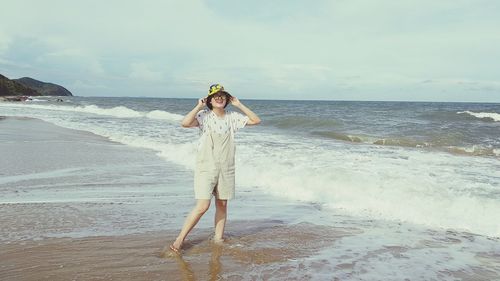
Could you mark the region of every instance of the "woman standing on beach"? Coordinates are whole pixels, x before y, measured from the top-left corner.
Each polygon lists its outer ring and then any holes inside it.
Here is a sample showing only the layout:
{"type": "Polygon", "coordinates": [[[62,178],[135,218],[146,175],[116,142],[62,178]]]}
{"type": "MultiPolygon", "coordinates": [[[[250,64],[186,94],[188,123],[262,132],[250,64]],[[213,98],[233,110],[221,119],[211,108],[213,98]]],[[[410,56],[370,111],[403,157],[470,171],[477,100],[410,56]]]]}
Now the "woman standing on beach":
{"type": "Polygon", "coordinates": [[[178,254],[186,237],[210,206],[211,198],[215,196],[216,211],[215,216],[215,228],[214,241],[222,243],[227,214],[227,200],[234,199],[235,183],[235,171],[234,162],[235,150],[234,135],[237,130],[242,128],[246,125],[256,125],[261,122],[260,118],[252,111],[240,102],[238,98],[232,96],[219,84],[210,85],[208,96],[199,100],[195,108],[185,116],[181,123],[183,127],[199,127],[201,133],[196,162],[194,184],[196,205],[187,218],[176,240],[169,246],[171,250],[178,254]],[[229,103],[241,110],[245,115],[237,112],[224,110],[229,103]],[[204,109],[205,105],[209,108],[204,109]]]}

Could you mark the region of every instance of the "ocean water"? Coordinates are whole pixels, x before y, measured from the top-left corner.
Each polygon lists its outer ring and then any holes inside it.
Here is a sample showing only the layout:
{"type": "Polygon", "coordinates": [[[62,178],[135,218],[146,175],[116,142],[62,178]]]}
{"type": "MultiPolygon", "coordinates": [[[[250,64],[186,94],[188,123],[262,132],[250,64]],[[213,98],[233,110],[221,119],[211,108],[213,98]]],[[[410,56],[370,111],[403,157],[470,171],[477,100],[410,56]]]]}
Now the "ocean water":
{"type": "MultiPolygon", "coordinates": [[[[243,129],[237,133],[237,204],[244,205],[234,217],[248,219],[257,207],[267,212],[269,218],[283,219],[288,223],[309,222],[322,225],[350,227],[357,230],[350,236],[342,239],[315,256],[300,262],[305,266],[315,268],[310,274],[319,280],[330,280],[335,277],[345,280],[479,280],[500,280],[500,115],[500,104],[316,101],[278,101],[251,100],[243,102],[255,111],[263,121],[261,125],[243,129]]],[[[27,103],[0,103],[0,115],[34,117],[68,128],[88,131],[127,145],[154,151],[166,164],[183,171],[193,171],[199,130],[180,128],[179,121],[197,104],[195,99],[112,98],[71,97],[60,103],[43,97],[27,103]]],[[[171,176],[187,177],[182,171],[171,176]]],[[[178,178],[188,184],[192,179],[178,178]]]]}

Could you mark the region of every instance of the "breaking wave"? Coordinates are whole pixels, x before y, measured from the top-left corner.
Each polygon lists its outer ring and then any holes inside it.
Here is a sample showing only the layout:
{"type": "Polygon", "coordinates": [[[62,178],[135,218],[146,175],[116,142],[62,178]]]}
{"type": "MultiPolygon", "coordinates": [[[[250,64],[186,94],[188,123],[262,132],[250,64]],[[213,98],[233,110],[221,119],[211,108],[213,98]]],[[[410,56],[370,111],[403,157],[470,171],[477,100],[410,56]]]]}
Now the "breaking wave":
{"type": "Polygon", "coordinates": [[[451,144],[455,141],[440,139],[425,141],[408,138],[381,138],[364,135],[355,135],[329,131],[316,131],[311,134],[317,136],[345,142],[366,144],[382,146],[392,146],[414,148],[423,148],[436,149],[454,154],[474,156],[487,156],[500,157],[500,148],[482,145],[468,145],[470,146],[462,145],[462,146],[451,144]]]}
{"type": "Polygon", "coordinates": [[[471,116],[473,116],[480,119],[483,119],[496,122],[500,122],[500,113],[488,112],[475,112],[467,111],[463,111],[461,112],[457,112],[457,114],[467,114],[471,116]]]}
{"type": "Polygon", "coordinates": [[[147,112],[138,111],[128,108],[124,106],[118,106],[110,108],[103,108],[96,105],[74,106],[64,106],[48,105],[26,104],[12,104],[10,103],[5,106],[14,107],[18,107],[48,110],[60,111],[73,112],[88,113],[98,115],[111,116],[119,118],[142,118],[157,119],[173,121],[178,121],[182,120],[183,116],[178,114],[171,113],[166,111],[159,110],[155,110],[147,112]]]}

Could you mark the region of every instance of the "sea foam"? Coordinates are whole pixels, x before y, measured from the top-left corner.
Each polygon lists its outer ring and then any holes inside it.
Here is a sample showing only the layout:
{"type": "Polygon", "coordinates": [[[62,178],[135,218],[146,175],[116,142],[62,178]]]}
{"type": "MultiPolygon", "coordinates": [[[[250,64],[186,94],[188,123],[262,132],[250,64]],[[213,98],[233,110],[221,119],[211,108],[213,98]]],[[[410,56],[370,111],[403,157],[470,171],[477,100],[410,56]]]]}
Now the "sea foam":
{"type": "MultiPolygon", "coordinates": [[[[236,157],[237,165],[237,184],[240,191],[257,190],[280,198],[315,203],[332,213],[339,212],[355,216],[386,220],[407,222],[434,228],[447,228],[464,230],[490,236],[500,236],[500,227],[497,216],[500,211],[498,192],[500,173],[500,165],[497,159],[464,157],[442,152],[412,150],[401,147],[359,145],[355,146],[342,142],[327,142],[323,140],[247,128],[237,134],[238,150],[236,157]]],[[[117,107],[106,109],[96,106],[48,106],[22,104],[10,106],[36,109],[31,112],[25,110],[20,114],[44,119],[65,127],[89,131],[128,145],[154,150],[167,161],[193,169],[198,136],[196,129],[183,129],[175,122],[161,122],[157,119],[178,120],[183,117],[173,113],[156,110],[147,112],[136,111],[125,107],[117,107]],[[115,117],[95,121],[89,116],[99,114],[115,117]],[[76,116],[70,112],[82,112],[83,116],[76,116]],[[146,117],[145,122],[137,117],[146,117]]]]}
{"type": "Polygon", "coordinates": [[[351,215],[366,217],[407,222],[435,228],[446,228],[459,229],[491,236],[500,236],[500,226],[497,222],[497,215],[500,211],[499,198],[483,196],[496,191],[489,189],[494,183],[494,177],[500,178],[498,161],[491,159],[476,159],[476,167],[469,167],[467,157],[459,157],[444,153],[427,153],[407,150],[363,147],[356,150],[340,146],[329,150],[304,148],[291,150],[274,148],[272,153],[263,153],[247,147],[239,148],[238,165],[240,183],[249,186],[254,186],[273,195],[295,200],[318,203],[327,208],[351,215]],[[492,183],[480,178],[493,176],[492,183]]]}
{"type": "Polygon", "coordinates": [[[178,121],[182,120],[183,116],[181,115],[159,110],[155,110],[148,112],[144,112],[138,111],[128,108],[124,106],[120,106],[109,108],[102,108],[96,105],[74,106],[45,105],[31,104],[0,104],[0,106],[18,107],[48,110],[55,111],[77,112],[84,113],[89,113],[97,115],[113,116],[119,118],[138,118],[143,117],[153,119],[157,119],[174,121],[178,121]]]}
{"type": "Polygon", "coordinates": [[[468,114],[475,117],[482,119],[491,119],[496,122],[500,122],[500,115],[499,113],[491,112],[475,112],[467,111],[463,111],[461,112],[457,112],[457,114],[468,114]]]}

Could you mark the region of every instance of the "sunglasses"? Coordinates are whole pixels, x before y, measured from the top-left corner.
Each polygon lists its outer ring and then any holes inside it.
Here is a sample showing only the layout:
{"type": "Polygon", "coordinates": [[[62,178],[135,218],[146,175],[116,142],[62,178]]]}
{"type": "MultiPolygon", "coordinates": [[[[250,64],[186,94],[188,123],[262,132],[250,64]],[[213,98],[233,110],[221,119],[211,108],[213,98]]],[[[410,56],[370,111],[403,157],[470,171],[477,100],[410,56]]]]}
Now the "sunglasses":
{"type": "Polygon", "coordinates": [[[225,100],[227,99],[226,95],[215,95],[213,98],[213,99],[218,100],[225,100]]]}

